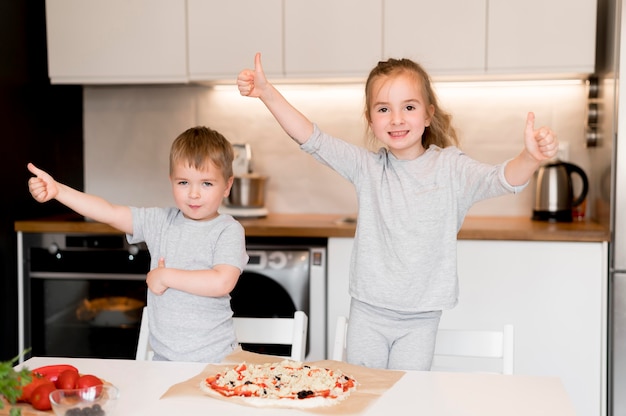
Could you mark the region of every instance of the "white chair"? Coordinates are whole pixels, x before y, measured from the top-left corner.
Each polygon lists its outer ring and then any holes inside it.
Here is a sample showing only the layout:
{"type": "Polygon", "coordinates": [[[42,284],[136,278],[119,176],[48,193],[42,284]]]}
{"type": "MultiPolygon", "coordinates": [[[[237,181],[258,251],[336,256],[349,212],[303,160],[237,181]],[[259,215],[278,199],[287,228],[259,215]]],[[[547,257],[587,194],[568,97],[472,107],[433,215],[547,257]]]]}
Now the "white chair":
{"type": "Polygon", "coordinates": [[[332,354],[331,355],[331,360],[341,361],[345,361],[346,357],[346,340],[348,320],[346,316],[338,316],[335,329],[335,335],[332,354]]]}
{"type": "Polygon", "coordinates": [[[291,345],[291,352],[290,359],[298,361],[304,361],[307,337],[308,319],[307,315],[301,311],[296,311],[293,318],[255,318],[237,317],[233,318],[235,326],[236,337],[239,343],[291,345]]]}
{"type": "Polygon", "coordinates": [[[463,330],[439,329],[436,343],[432,371],[493,371],[504,374],[514,374],[514,325],[507,324],[500,330],[463,330]]]}
{"type": "MultiPolygon", "coordinates": [[[[291,345],[291,354],[289,358],[298,361],[304,361],[305,355],[308,325],[308,317],[303,311],[296,311],[293,318],[249,318],[237,317],[233,318],[237,340],[241,343],[274,344],[291,345]]],[[[136,360],[143,361],[151,361],[154,355],[149,344],[149,333],[147,307],[144,307],[141,323],[136,355],[136,360]]]]}
{"type": "Polygon", "coordinates": [[[147,307],[144,307],[143,309],[139,335],[137,346],[136,356],[136,360],[141,361],[151,361],[154,355],[154,353],[151,348],[149,344],[149,331],[148,320],[147,307]]]}
{"type": "MultiPolygon", "coordinates": [[[[502,363],[498,371],[503,374],[513,374],[514,366],[514,325],[506,324],[501,331],[486,331],[439,329],[437,336],[432,371],[479,371],[486,363],[480,360],[498,360],[502,363]],[[440,364],[448,358],[453,359],[453,366],[440,364]],[[463,366],[462,360],[471,360],[470,366],[463,366]]],[[[345,361],[346,339],[348,320],[345,316],[339,316],[336,323],[334,344],[331,359],[339,361],[345,361]]]]}

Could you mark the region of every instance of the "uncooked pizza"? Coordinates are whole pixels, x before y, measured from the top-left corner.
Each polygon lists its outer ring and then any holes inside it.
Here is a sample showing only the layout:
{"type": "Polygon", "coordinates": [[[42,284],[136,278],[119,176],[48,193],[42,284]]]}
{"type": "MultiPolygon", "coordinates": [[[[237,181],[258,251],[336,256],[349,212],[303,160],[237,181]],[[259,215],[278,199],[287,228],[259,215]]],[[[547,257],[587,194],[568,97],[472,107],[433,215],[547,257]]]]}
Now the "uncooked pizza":
{"type": "Polygon", "coordinates": [[[252,364],[242,363],[206,378],[201,383],[201,389],[210,395],[228,397],[239,397],[242,403],[262,407],[310,408],[334,405],[349,396],[352,390],[356,389],[356,381],[338,369],[331,369],[314,366],[290,360],[286,360],[279,363],[261,364],[252,364]]]}

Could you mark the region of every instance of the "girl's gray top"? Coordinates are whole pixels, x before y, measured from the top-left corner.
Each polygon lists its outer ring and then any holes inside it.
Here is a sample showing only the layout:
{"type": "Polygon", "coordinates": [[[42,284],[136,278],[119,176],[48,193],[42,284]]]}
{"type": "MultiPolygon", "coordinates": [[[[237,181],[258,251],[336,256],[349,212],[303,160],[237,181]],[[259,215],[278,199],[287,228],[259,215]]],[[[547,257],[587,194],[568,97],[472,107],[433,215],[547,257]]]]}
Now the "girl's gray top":
{"type": "Polygon", "coordinates": [[[473,160],[455,147],[440,148],[433,145],[415,160],[399,160],[388,150],[382,149],[375,153],[322,133],[315,125],[314,132],[301,148],[352,182],[355,187],[359,204],[357,226],[351,259],[349,292],[353,298],[378,307],[407,312],[419,312],[452,308],[457,304],[458,291],[456,238],[465,216],[472,204],[483,199],[521,191],[527,184],[517,187],[509,185],[504,176],[505,163],[493,166],[473,160]]]}
{"type": "MultiPolygon", "coordinates": [[[[166,267],[188,270],[202,270],[209,269],[218,264],[228,264],[243,270],[248,260],[245,248],[244,228],[229,215],[220,215],[211,221],[196,221],[185,218],[178,208],[132,208],[133,224],[133,235],[126,235],[129,243],[146,242],[151,256],[151,269],[157,268],[159,258],[164,258],[166,267]]],[[[230,300],[230,296],[214,297],[200,296],[169,288],[161,295],[156,295],[149,290],[147,295],[150,337],[149,342],[156,354],[173,361],[220,362],[236,345],[230,300]]]]}

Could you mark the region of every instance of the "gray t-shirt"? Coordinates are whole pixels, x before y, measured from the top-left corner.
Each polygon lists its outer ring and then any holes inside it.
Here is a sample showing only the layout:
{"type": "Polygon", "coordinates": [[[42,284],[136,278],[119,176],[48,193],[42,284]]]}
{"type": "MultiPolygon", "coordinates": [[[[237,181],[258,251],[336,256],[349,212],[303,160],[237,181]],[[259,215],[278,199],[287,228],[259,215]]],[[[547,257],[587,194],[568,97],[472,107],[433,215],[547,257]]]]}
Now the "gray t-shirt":
{"type": "Polygon", "coordinates": [[[351,259],[349,292],[352,297],[362,302],[378,307],[407,312],[420,312],[453,308],[456,304],[458,296],[456,237],[465,216],[472,204],[483,199],[520,191],[528,184],[518,187],[509,185],[504,176],[505,163],[494,166],[475,161],[455,147],[440,148],[432,145],[424,154],[413,160],[399,160],[384,148],[375,153],[322,133],[316,125],[313,134],[301,148],[352,182],[355,187],[359,205],[357,226],[351,259]]]}
{"type": "MultiPolygon", "coordinates": [[[[211,269],[216,264],[228,264],[243,270],[248,260],[245,248],[245,236],[243,227],[229,215],[220,215],[211,221],[196,221],[185,218],[178,208],[131,208],[133,219],[133,235],[126,235],[129,243],[146,242],[151,256],[151,270],[157,267],[159,258],[164,258],[166,267],[189,270],[211,269]]],[[[200,296],[170,288],[159,296],[148,290],[148,307],[150,343],[156,354],[174,361],[219,362],[237,345],[233,326],[230,296],[216,297],[200,296]]]]}

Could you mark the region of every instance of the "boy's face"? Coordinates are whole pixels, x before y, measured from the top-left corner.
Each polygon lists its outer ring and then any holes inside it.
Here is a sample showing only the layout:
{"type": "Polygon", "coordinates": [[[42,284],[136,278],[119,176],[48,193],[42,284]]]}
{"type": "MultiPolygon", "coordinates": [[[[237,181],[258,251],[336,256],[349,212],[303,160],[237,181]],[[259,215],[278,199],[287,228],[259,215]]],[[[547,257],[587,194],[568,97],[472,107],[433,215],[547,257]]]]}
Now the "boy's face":
{"type": "Polygon", "coordinates": [[[207,170],[198,170],[190,166],[183,162],[178,162],[174,164],[170,178],[174,198],[176,206],[182,211],[185,217],[193,220],[202,221],[210,220],[218,216],[218,209],[223,199],[228,196],[232,185],[233,180],[232,176],[227,182],[224,178],[221,170],[217,169],[213,163],[209,163],[207,170]]]}

